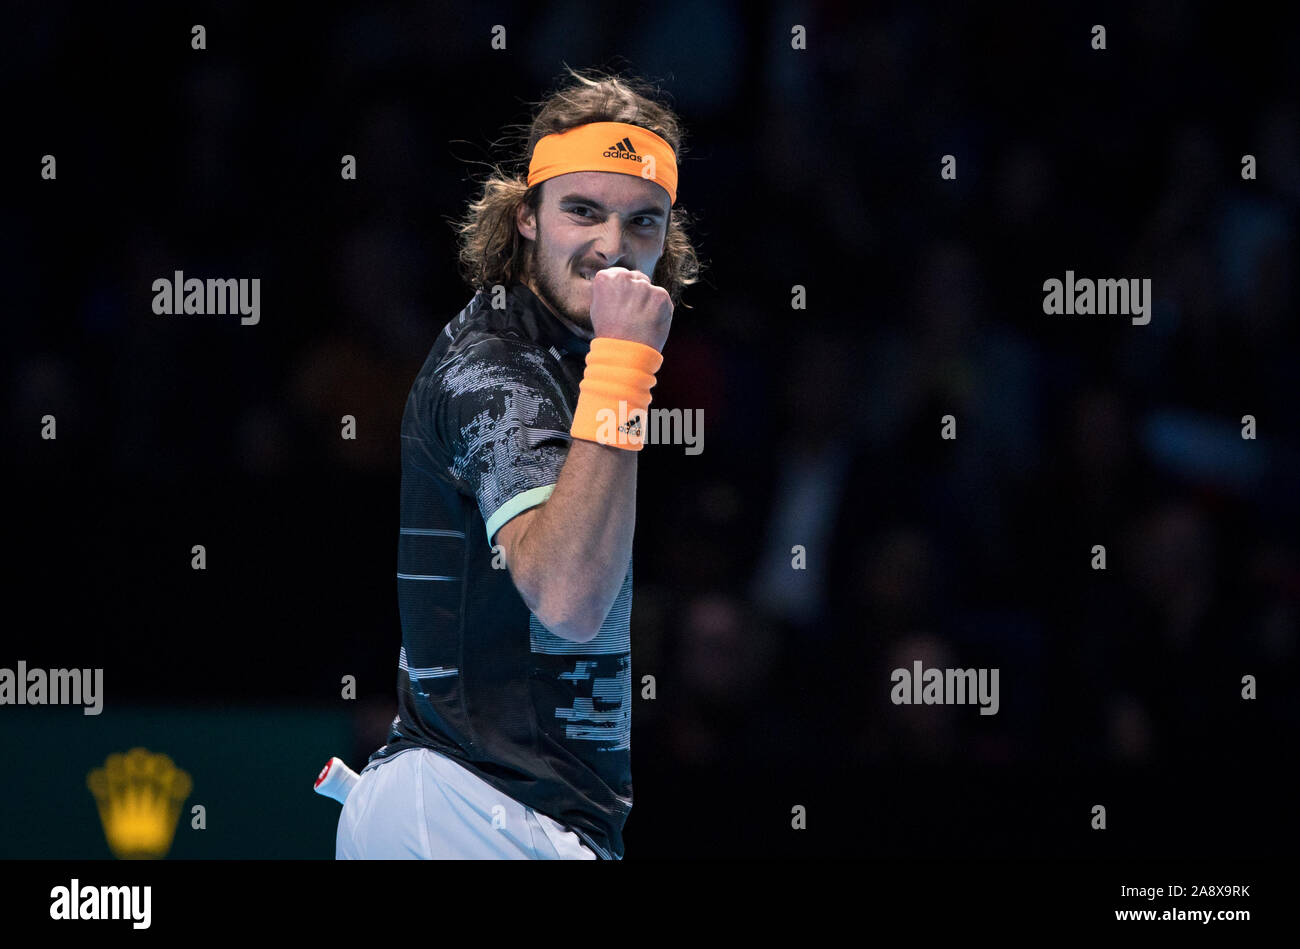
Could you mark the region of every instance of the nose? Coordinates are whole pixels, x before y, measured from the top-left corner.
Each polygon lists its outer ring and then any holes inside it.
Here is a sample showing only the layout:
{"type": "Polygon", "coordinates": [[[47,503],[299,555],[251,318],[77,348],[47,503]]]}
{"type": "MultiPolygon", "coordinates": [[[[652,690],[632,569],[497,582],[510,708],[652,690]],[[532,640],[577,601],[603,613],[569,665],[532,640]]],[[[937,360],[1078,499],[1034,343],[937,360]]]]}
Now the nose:
{"type": "Polygon", "coordinates": [[[617,266],[621,264],[626,253],[625,246],[625,237],[621,219],[616,215],[610,214],[600,227],[593,246],[593,251],[603,262],[606,267],[617,266]]]}

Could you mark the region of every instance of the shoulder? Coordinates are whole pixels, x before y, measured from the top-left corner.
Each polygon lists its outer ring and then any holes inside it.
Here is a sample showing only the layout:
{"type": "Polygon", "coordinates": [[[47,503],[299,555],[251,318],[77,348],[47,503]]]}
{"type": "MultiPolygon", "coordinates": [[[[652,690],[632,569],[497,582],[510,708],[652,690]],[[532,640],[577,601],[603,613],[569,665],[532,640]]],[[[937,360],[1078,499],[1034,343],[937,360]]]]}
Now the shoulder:
{"type": "Polygon", "coordinates": [[[556,382],[560,365],[552,352],[537,342],[509,331],[500,331],[484,327],[463,333],[448,348],[434,370],[440,392],[453,397],[499,388],[548,387],[556,382]]]}
{"type": "Polygon", "coordinates": [[[542,370],[562,363],[571,348],[565,343],[566,334],[558,332],[553,320],[546,317],[532,292],[522,285],[512,285],[502,294],[484,289],[479,290],[467,306],[447,323],[438,341],[436,368],[465,366],[517,368],[521,365],[542,370]]]}

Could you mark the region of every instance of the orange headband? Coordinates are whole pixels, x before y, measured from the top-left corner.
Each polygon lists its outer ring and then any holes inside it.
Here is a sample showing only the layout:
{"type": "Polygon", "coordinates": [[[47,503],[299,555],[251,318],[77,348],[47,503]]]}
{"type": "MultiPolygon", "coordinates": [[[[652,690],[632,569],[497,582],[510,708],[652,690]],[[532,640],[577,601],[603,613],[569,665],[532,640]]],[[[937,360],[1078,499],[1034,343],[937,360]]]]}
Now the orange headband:
{"type": "Polygon", "coordinates": [[[527,185],[531,187],[546,179],[577,171],[600,171],[634,175],[655,182],[666,190],[670,198],[670,206],[675,203],[678,173],[675,156],[671,146],[660,136],[639,126],[620,122],[595,122],[575,127],[564,132],[546,135],[536,143],[529,167],[527,185]]]}

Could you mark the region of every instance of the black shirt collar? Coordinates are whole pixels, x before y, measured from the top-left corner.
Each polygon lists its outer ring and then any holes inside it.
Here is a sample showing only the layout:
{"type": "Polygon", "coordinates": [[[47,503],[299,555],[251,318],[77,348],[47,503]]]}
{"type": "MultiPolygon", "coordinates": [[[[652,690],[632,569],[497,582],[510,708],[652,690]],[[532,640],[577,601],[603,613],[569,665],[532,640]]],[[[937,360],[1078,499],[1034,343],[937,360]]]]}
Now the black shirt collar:
{"type": "Polygon", "coordinates": [[[564,351],[585,357],[590,348],[590,341],[580,336],[564,322],[553,314],[527,285],[519,283],[511,286],[507,292],[508,302],[515,314],[535,339],[551,344],[564,351]]]}

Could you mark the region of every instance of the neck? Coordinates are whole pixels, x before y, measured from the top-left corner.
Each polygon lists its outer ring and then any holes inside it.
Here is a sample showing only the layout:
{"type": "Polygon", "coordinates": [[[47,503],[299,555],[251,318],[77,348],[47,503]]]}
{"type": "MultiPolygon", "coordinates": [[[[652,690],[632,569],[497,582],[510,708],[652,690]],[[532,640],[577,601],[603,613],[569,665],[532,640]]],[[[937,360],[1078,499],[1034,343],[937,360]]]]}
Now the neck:
{"type": "Polygon", "coordinates": [[[539,291],[531,279],[526,279],[525,284],[542,304],[544,308],[564,326],[580,338],[589,341],[595,337],[594,331],[579,326],[559,313],[539,291]]]}

